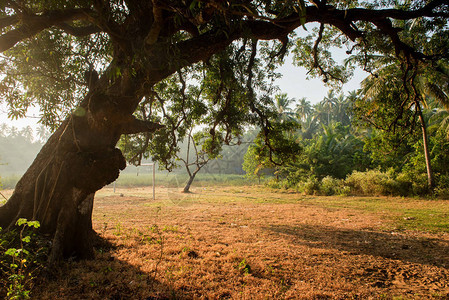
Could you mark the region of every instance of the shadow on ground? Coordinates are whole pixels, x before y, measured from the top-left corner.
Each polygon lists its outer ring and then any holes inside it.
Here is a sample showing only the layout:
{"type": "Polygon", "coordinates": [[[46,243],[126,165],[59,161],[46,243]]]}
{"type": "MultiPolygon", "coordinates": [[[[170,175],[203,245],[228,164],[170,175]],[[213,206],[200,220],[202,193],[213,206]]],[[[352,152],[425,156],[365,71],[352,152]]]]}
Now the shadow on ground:
{"type": "Polygon", "coordinates": [[[105,239],[98,238],[95,247],[96,256],[94,260],[70,261],[63,262],[53,268],[44,271],[37,282],[32,294],[33,299],[107,299],[111,300],[134,299],[156,300],[169,299],[184,299],[182,292],[164,284],[155,279],[155,273],[145,273],[137,267],[132,265],[127,262],[114,257],[114,251],[118,248],[105,239]]]}
{"type": "Polygon", "coordinates": [[[265,230],[290,239],[292,243],[314,248],[329,249],[334,249],[347,252],[354,255],[364,254],[391,259],[399,260],[404,262],[422,264],[449,269],[449,242],[444,239],[415,237],[407,234],[391,232],[381,232],[366,230],[356,230],[329,226],[313,225],[290,226],[288,225],[273,225],[264,228],[265,230]]]}

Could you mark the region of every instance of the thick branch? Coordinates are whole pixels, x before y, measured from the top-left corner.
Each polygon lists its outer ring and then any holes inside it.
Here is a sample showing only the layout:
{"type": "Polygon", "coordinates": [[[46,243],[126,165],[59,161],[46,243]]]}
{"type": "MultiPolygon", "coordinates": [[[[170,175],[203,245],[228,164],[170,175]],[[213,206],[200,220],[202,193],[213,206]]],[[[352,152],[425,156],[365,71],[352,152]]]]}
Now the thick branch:
{"type": "Polygon", "coordinates": [[[0,36],[0,52],[2,52],[9,49],[19,42],[36,34],[45,29],[61,23],[76,20],[82,20],[87,19],[91,11],[86,9],[70,9],[63,11],[50,11],[39,15],[23,16],[21,21],[24,24],[0,36]]]}
{"type": "Polygon", "coordinates": [[[162,9],[160,7],[157,2],[157,0],[153,0],[153,23],[149,32],[146,38],[145,37],[145,42],[147,45],[151,45],[155,43],[156,42],[158,38],[163,25],[162,9]]]}
{"type": "Polygon", "coordinates": [[[19,18],[15,15],[11,16],[9,16],[2,18],[0,18],[0,28],[2,29],[8,26],[10,26],[16,24],[19,20],[19,18]]]}
{"type": "MultiPolygon", "coordinates": [[[[296,13],[294,13],[285,18],[276,20],[276,23],[263,20],[248,20],[240,23],[226,33],[208,32],[183,42],[178,43],[179,52],[183,54],[182,60],[185,65],[179,66],[173,66],[173,70],[167,70],[168,74],[172,74],[176,69],[202,60],[206,60],[212,55],[223,49],[235,40],[244,37],[248,38],[265,40],[280,39],[302,25],[300,16],[296,13]]],[[[433,11],[435,7],[441,6],[444,1],[437,0],[432,2],[426,6],[420,9],[412,11],[406,11],[394,9],[377,10],[361,9],[338,10],[328,6],[324,8],[320,8],[313,6],[307,7],[306,19],[306,23],[313,22],[325,23],[338,28],[347,36],[351,39],[354,40],[363,36],[362,32],[359,31],[352,25],[354,21],[364,21],[374,23],[383,33],[391,38],[394,45],[410,54],[410,47],[391,34],[391,28],[379,25],[388,22],[389,18],[406,19],[411,19],[422,16],[429,16],[442,15],[433,11]]],[[[424,54],[418,55],[414,55],[424,57],[424,54]]]]}
{"type": "Polygon", "coordinates": [[[89,26],[79,27],[72,26],[66,23],[62,23],[57,25],[57,27],[58,27],[67,33],[71,35],[80,37],[90,35],[96,33],[101,32],[101,30],[98,26],[92,25],[89,26]]]}
{"type": "Polygon", "coordinates": [[[164,127],[164,125],[163,125],[149,121],[145,121],[134,118],[133,119],[126,123],[122,124],[121,129],[121,133],[124,134],[134,134],[138,133],[147,132],[151,133],[159,129],[164,127]]]}
{"type": "MultiPolygon", "coordinates": [[[[403,10],[395,9],[387,9],[373,10],[358,8],[350,9],[345,12],[347,19],[355,21],[355,20],[366,21],[371,22],[375,20],[385,19],[389,18],[401,20],[407,20],[416,18],[421,17],[437,17],[435,16],[447,17],[447,13],[436,12],[432,11],[439,6],[446,4],[447,6],[447,0],[436,0],[432,1],[420,9],[407,11],[403,10]]],[[[341,13],[343,11],[337,11],[341,13]]]]}

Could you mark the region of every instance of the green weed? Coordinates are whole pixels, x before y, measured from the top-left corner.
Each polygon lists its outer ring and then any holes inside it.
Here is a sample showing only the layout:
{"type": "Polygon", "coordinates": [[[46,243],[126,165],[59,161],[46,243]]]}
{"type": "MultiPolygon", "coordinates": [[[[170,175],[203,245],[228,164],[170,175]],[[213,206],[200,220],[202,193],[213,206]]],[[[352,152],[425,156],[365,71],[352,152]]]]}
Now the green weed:
{"type": "Polygon", "coordinates": [[[39,221],[31,221],[21,218],[16,223],[18,229],[7,232],[1,232],[0,239],[0,268],[4,276],[0,277],[0,280],[5,288],[3,292],[0,288],[0,297],[4,292],[7,299],[29,299],[31,290],[34,284],[37,274],[43,267],[43,260],[47,252],[47,247],[40,238],[38,238],[35,232],[40,226],[39,221]]]}

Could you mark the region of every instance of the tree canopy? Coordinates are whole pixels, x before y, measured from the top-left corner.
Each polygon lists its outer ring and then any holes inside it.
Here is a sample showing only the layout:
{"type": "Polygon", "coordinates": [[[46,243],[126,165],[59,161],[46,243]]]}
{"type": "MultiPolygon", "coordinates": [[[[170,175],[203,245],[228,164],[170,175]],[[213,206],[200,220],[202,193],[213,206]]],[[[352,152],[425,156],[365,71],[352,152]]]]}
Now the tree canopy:
{"type": "MultiPolygon", "coordinates": [[[[2,64],[3,76],[0,89],[3,99],[8,103],[10,117],[21,117],[30,105],[39,105],[43,112],[42,123],[54,126],[62,121],[68,113],[78,106],[89,88],[101,76],[112,84],[116,77],[142,78],[134,88],[139,91],[137,102],[148,96],[150,103],[156,101],[152,95],[155,84],[181,69],[201,61],[209,62],[212,55],[223,50],[231,44],[236,46],[222,54],[236,63],[256,49],[253,44],[258,40],[275,40],[279,42],[258,44],[259,56],[268,64],[280,59],[287,50],[293,49],[296,64],[307,67],[313,75],[321,75],[325,81],[346,79],[351,68],[336,65],[331,55],[331,46],[346,47],[348,53],[355,54],[352,60],[370,72],[376,69],[376,53],[403,57],[408,63],[417,60],[426,62],[438,58],[447,58],[447,24],[448,6],[446,1],[308,1],[197,1],[111,1],[97,0],[90,1],[3,1],[0,8],[1,20],[0,50],[4,53],[2,64]],[[427,42],[415,43],[405,31],[413,31],[415,22],[423,23],[418,32],[427,37],[427,42]],[[296,38],[292,33],[296,29],[314,22],[318,23],[306,38],[296,38]]],[[[256,80],[243,72],[241,86],[251,88],[256,80]]],[[[247,95],[248,101],[240,107],[251,107],[254,95],[247,95]]],[[[250,70],[257,64],[241,65],[242,71],[250,70]]],[[[257,106],[250,111],[257,115],[257,106]]],[[[233,112],[223,111],[227,115],[233,112]]],[[[190,72],[201,72],[197,69],[190,72]]]]}

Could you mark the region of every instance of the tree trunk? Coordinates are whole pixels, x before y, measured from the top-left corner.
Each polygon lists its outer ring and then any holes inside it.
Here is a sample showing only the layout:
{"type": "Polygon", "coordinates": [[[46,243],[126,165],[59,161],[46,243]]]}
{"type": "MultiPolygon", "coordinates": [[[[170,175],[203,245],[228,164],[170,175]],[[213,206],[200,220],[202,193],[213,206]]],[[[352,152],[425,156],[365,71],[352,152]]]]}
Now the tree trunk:
{"type": "Polygon", "coordinates": [[[60,127],[49,139],[26,172],[17,184],[14,192],[6,204],[0,207],[0,226],[7,229],[12,228],[18,219],[38,220],[41,224],[41,231],[51,237],[52,245],[49,260],[56,261],[64,257],[93,258],[92,240],[94,234],[91,217],[95,192],[118,178],[120,170],[125,168],[126,162],[120,150],[115,147],[122,133],[152,132],[161,126],[153,123],[136,120],[132,115],[140,99],[136,92],[136,85],[126,75],[126,69],[122,68],[124,76],[111,85],[108,75],[103,76],[95,87],[85,98],[78,109],[64,121],[60,127]]]}
{"type": "Polygon", "coordinates": [[[435,188],[434,187],[434,182],[433,173],[431,165],[429,148],[428,146],[428,142],[427,131],[425,122],[420,105],[421,104],[417,103],[418,114],[421,126],[423,139],[423,147],[425,159],[427,173],[428,183],[428,187],[431,189],[435,188]]]}
{"type": "Polygon", "coordinates": [[[198,170],[190,174],[189,175],[189,179],[185,186],[183,190],[183,193],[189,193],[190,188],[192,183],[193,183],[195,177],[199,170],[198,170]]]}
{"type": "Polygon", "coordinates": [[[93,233],[91,217],[95,192],[116,179],[126,163],[119,149],[112,148],[118,140],[119,135],[109,137],[109,145],[101,144],[102,140],[98,138],[99,131],[95,132],[93,128],[87,131],[81,131],[79,126],[85,125],[86,118],[70,117],[62,125],[49,139],[25,174],[17,184],[13,194],[5,205],[0,208],[0,226],[9,229],[13,227],[18,218],[25,218],[29,220],[38,220],[41,224],[41,231],[52,236],[52,248],[50,256],[50,261],[55,261],[63,257],[76,256],[82,258],[89,258],[93,257],[92,240],[93,233]],[[83,139],[91,142],[81,145],[83,139]],[[78,133],[75,137],[74,132],[78,133]]]}

